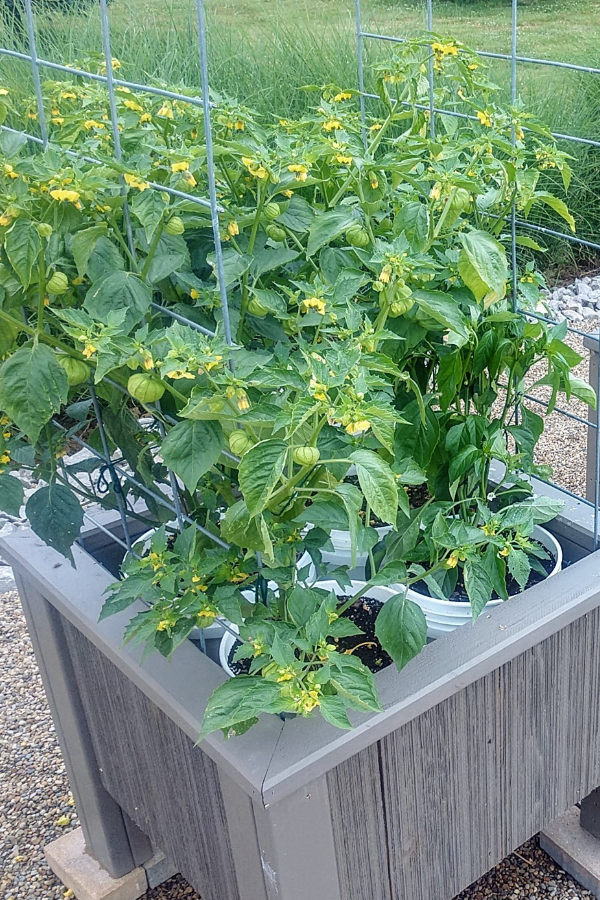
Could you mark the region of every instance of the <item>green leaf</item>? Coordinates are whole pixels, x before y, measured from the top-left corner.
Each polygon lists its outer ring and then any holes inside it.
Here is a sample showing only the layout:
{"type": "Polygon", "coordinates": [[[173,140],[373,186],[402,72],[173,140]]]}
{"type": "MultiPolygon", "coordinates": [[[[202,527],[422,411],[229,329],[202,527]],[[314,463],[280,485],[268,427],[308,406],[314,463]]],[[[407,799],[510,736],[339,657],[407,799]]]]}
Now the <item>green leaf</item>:
{"type": "Polygon", "coordinates": [[[453,298],[449,295],[436,291],[416,290],[413,295],[418,305],[421,310],[455,335],[452,343],[463,344],[469,340],[469,333],[466,327],[466,320],[453,298]]]}
{"type": "Polygon", "coordinates": [[[147,279],[151,284],[156,284],[179,270],[186,270],[190,268],[190,258],[185,239],[180,235],[170,235],[163,232],[153,257],[148,270],[147,279]]]}
{"type": "Polygon", "coordinates": [[[76,232],[73,237],[71,244],[71,250],[77,269],[79,277],[83,277],[86,273],[90,257],[100,238],[107,233],[107,224],[103,223],[98,225],[76,232]]]}
{"type": "Polygon", "coordinates": [[[19,516],[24,497],[24,490],[22,482],[15,476],[5,472],[0,474],[0,509],[12,516],[18,517],[19,516]]]}
{"type": "Polygon", "coordinates": [[[349,455],[356,467],[359,483],[365,498],[376,516],[395,527],[398,510],[398,490],[395,476],[387,463],[373,451],[359,449],[349,455]]]}
{"type": "Polygon", "coordinates": [[[98,240],[93,250],[90,255],[87,265],[87,274],[93,284],[99,282],[107,276],[113,274],[118,271],[124,271],[125,266],[124,261],[116,245],[106,236],[101,236],[98,240]]]}
{"type": "Polygon", "coordinates": [[[276,440],[260,441],[243,456],[239,468],[239,483],[250,515],[255,516],[265,508],[269,498],[283,471],[288,449],[287,445],[284,441],[276,440]]]}
{"type": "Polygon", "coordinates": [[[338,693],[347,700],[347,704],[358,710],[381,711],[372,673],[357,659],[336,654],[336,657],[332,654],[330,658],[331,662],[331,683],[338,693]]]}
{"type": "Polygon", "coordinates": [[[486,306],[504,297],[506,292],[506,281],[508,277],[508,264],[504,247],[494,238],[486,232],[476,230],[460,236],[463,246],[459,256],[459,273],[466,286],[470,289],[478,301],[483,301],[486,306]]]}
{"type": "Polygon", "coordinates": [[[344,207],[339,208],[328,211],[317,217],[310,226],[307,250],[307,255],[312,256],[321,248],[339,236],[351,226],[356,220],[351,209],[344,207]]]}
{"type": "Polygon", "coordinates": [[[37,230],[31,221],[24,219],[18,218],[5,236],[5,249],[9,260],[22,285],[26,288],[30,285],[34,266],[36,266],[41,249],[41,240],[37,230]]]}
{"type": "Polygon", "coordinates": [[[345,729],[352,729],[346,710],[346,704],[340,695],[322,695],[320,699],[320,710],[321,714],[326,721],[338,728],[345,729]]]}
{"type": "Polygon", "coordinates": [[[221,523],[221,534],[224,539],[246,549],[265,552],[268,548],[265,542],[261,526],[255,518],[250,517],[245,501],[241,500],[229,507],[221,523]]]}
{"type": "Polygon", "coordinates": [[[68,394],[68,384],[66,374],[56,360],[55,353],[42,343],[31,346],[23,346],[5,361],[0,368],[0,407],[28,437],[32,443],[36,443],[42,428],[61,408],[66,403],[68,394]]]}
{"type": "Polygon", "coordinates": [[[286,708],[281,696],[281,686],[257,676],[245,676],[241,675],[230,679],[218,688],[209,699],[204,716],[199,741],[212,732],[220,729],[227,733],[241,723],[257,721],[258,715],[263,712],[277,713],[286,708]]]}
{"type": "Polygon", "coordinates": [[[67,487],[56,482],[39,489],[31,495],[26,505],[26,514],[32,529],[45,543],[72,561],[71,546],[79,535],[83,521],[83,510],[75,494],[67,487]]]}
{"type": "Polygon", "coordinates": [[[138,193],[134,198],[131,204],[132,211],[144,229],[146,241],[150,244],[155,231],[164,214],[166,208],[166,204],[162,194],[158,191],[154,190],[146,190],[138,193]]]}
{"type": "MultiPolygon", "coordinates": [[[[248,269],[252,259],[239,253],[236,250],[228,248],[223,251],[223,265],[225,286],[230,286],[240,278],[248,269]]],[[[216,258],[213,252],[207,255],[207,261],[212,268],[214,277],[218,279],[216,265],[216,258]]]]}
{"type": "Polygon", "coordinates": [[[108,315],[111,311],[122,310],[126,312],[123,325],[125,330],[129,331],[138,324],[149,310],[152,294],[150,287],[137,276],[129,272],[119,271],[105,277],[99,282],[92,285],[87,294],[83,305],[85,309],[95,320],[107,325],[108,315]]]}
{"type": "MultiPolygon", "coordinates": [[[[413,462],[423,469],[427,467],[438,444],[440,435],[440,429],[437,415],[430,407],[426,407],[424,421],[421,416],[421,411],[417,401],[413,399],[402,411],[403,418],[407,420],[408,424],[397,423],[394,435],[394,453],[397,461],[406,460],[406,467],[410,466],[413,462]]],[[[399,468],[402,472],[402,464],[399,468]]]]}
{"type": "Polygon", "coordinates": [[[173,470],[181,479],[191,494],[195,491],[199,480],[217,462],[224,444],[222,429],[218,422],[204,420],[187,420],[178,423],[168,433],[161,446],[161,452],[165,465],[173,470]]]}
{"type": "MultiPolygon", "coordinates": [[[[358,539],[358,531],[360,523],[359,512],[362,506],[362,497],[361,493],[356,486],[348,483],[341,483],[336,486],[335,492],[341,499],[347,515],[347,526],[349,531],[351,546],[351,565],[354,566],[356,562],[356,551],[358,539]]],[[[328,528],[332,528],[331,523],[328,528]]]]}
{"type": "Polygon", "coordinates": [[[577,398],[593,409],[596,409],[597,398],[594,388],[586,381],[569,373],[568,376],[568,383],[571,393],[577,398]]]}
{"type": "Polygon", "coordinates": [[[382,646],[392,658],[400,671],[403,667],[423,649],[427,640],[427,625],[425,616],[420,606],[408,598],[407,593],[402,592],[389,599],[383,606],[377,617],[375,625],[375,633],[382,646]]]}
{"type": "Polygon", "coordinates": [[[479,616],[492,597],[493,591],[493,582],[485,567],[477,560],[466,559],[464,570],[464,574],[465,586],[471,606],[473,621],[479,616]]]}
{"type": "Polygon", "coordinates": [[[571,215],[565,202],[559,198],[547,192],[536,192],[533,198],[534,202],[543,202],[557,213],[568,224],[571,231],[576,232],[575,218],[571,215]]]}
{"type": "Polygon", "coordinates": [[[283,224],[291,230],[299,234],[305,233],[310,227],[315,215],[313,210],[309,203],[303,198],[294,193],[285,211],[277,218],[277,222],[283,224]]]}
{"type": "Polygon", "coordinates": [[[286,247],[272,248],[267,247],[254,254],[250,267],[250,273],[256,281],[264,274],[282,267],[294,260],[299,256],[299,252],[286,247]]]}
{"type": "Polygon", "coordinates": [[[509,572],[519,585],[522,591],[526,588],[531,572],[531,565],[527,555],[524,551],[517,548],[512,548],[507,558],[507,564],[509,572]]]}

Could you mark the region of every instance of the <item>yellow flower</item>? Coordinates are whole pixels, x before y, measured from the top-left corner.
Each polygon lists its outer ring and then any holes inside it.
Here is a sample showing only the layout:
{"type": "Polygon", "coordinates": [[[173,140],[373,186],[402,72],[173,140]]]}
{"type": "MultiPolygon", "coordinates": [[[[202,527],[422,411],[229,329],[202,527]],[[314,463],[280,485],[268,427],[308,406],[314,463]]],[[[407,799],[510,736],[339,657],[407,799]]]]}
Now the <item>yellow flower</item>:
{"type": "Polygon", "coordinates": [[[157,631],[161,631],[161,632],[166,630],[170,627],[170,623],[166,620],[163,620],[158,623],[157,627],[157,631]]]}
{"type": "Polygon", "coordinates": [[[141,124],[142,123],[148,122],[152,121],[152,117],[150,113],[146,112],[141,115],[139,120],[141,124]]]}
{"type": "Polygon", "coordinates": [[[477,118],[483,126],[488,127],[492,127],[492,120],[490,115],[486,112],[482,111],[478,111],[476,114],[477,118]]]}
{"type": "Polygon", "coordinates": [[[503,547],[503,549],[499,551],[499,555],[502,557],[507,557],[510,555],[511,551],[511,546],[508,544],[503,547]]]}
{"type": "Polygon", "coordinates": [[[227,229],[230,235],[234,236],[239,235],[239,227],[236,221],[232,221],[228,224],[227,229]]]}
{"type": "Polygon", "coordinates": [[[241,389],[236,393],[236,400],[239,411],[245,411],[250,408],[250,404],[246,392],[241,389]]]}
{"type": "Polygon", "coordinates": [[[189,161],[182,161],[176,162],[171,165],[172,173],[178,173],[185,172],[189,170],[189,161]]]}
{"type": "Polygon", "coordinates": [[[101,122],[97,122],[95,119],[92,119],[84,121],[83,126],[88,130],[94,128],[101,129],[105,129],[105,124],[101,122]]]}
{"type": "Polygon", "coordinates": [[[193,288],[192,288],[190,292],[190,297],[195,300],[199,299],[200,295],[199,291],[197,289],[193,288]]]}
{"type": "Polygon", "coordinates": [[[346,100],[351,98],[352,95],[351,92],[343,91],[337,94],[334,98],[334,102],[338,102],[346,100]]]}
{"type": "Polygon", "coordinates": [[[315,378],[311,378],[309,385],[309,389],[313,392],[312,395],[314,399],[324,402],[328,400],[327,393],[327,387],[324,385],[319,383],[315,378]]]}
{"type": "Polygon", "coordinates": [[[342,128],[342,123],[335,119],[331,119],[324,123],[323,124],[322,128],[328,132],[342,128]]]}
{"type": "Polygon", "coordinates": [[[9,92],[8,90],[4,88],[0,88],[0,96],[5,96],[9,94],[9,92]]]}
{"type": "Polygon", "coordinates": [[[136,188],[141,192],[149,188],[149,184],[141,179],[139,177],[129,173],[125,173],[123,177],[127,185],[131,187],[136,188]]]}
{"type": "Polygon", "coordinates": [[[282,192],[285,197],[290,198],[293,196],[293,191],[289,189],[287,189],[282,192]]]}
{"type": "Polygon", "coordinates": [[[280,668],[276,680],[279,683],[289,681],[293,679],[295,675],[295,673],[292,667],[288,667],[286,668],[280,668]]]}
{"type": "Polygon", "coordinates": [[[28,114],[28,118],[35,121],[36,119],[37,121],[37,113],[30,111],[28,114]]]}
{"type": "Polygon", "coordinates": [[[11,432],[9,431],[5,431],[7,432],[3,432],[3,438],[5,439],[9,439],[11,436],[11,432]]]}
{"type": "Polygon", "coordinates": [[[468,63],[468,69],[474,71],[478,69],[479,68],[478,64],[474,63],[470,63],[469,65],[468,63]]]}
{"type": "Polygon", "coordinates": [[[208,373],[212,368],[216,368],[223,359],[222,355],[217,354],[212,361],[205,363],[205,368],[208,373]]]}
{"type": "Polygon", "coordinates": [[[455,568],[457,566],[459,558],[457,553],[455,552],[450,555],[450,556],[446,561],[445,566],[449,569],[455,568]]]}
{"type": "Polygon", "coordinates": [[[77,94],[71,91],[65,91],[61,93],[61,98],[64,99],[77,99],[77,94]]]}
{"type": "Polygon", "coordinates": [[[72,190],[59,189],[55,189],[50,191],[50,196],[54,199],[58,201],[68,201],[77,204],[80,198],[79,192],[72,190]]]}
{"type": "Polygon", "coordinates": [[[193,187],[197,185],[197,181],[191,172],[187,171],[182,174],[183,179],[187,184],[188,186],[193,187]]]}
{"type": "Polygon", "coordinates": [[[347,156],[340,154],[339,154],[334,158],[341,164],[350,165],[352,162],[352,156],[347,156]]]}
{"type": "Polygon", "coordinates": [[[386,283],[390,283],[391,270],[391,266],[387,265],[383,267],[383,268],[379,276],[379,281],[386,283]]]}
{"type": "Polygon", "coordinates": [[[82,352],[84,357],[88,359],[92,356],[97,352],[97,348],[92,342],[87,342],[82,352]]]}
{"type": "Polygon", "coordinates": [[[307,180],[308,170],[308,166],[301,164],[292,164],[288,166],[288,170],[296,175],[296,179],[303,182],[307,180]]]}
{"type": "Polygon", "coordinates": [[[437,183],[432,187],[429,197],[435,200],[439,200],[441,193],[441,185],[437,183]]]}
{"type": "Polygon", "coordinates": [[[383,124],[379,123],[375,123],[369,127],[369,131],[375,132],[381,130],[383,124]]]}
{"type": "Polygon", "coordinates": [[[245,128],[245,124],[242,120],[237,120],[234,125],[234,129],[237,131],[243,131],[245,128]]]}
{"type": "Polygon", "coordinates": [[[457,56],[459,52],[458,47],[451,43],[443,44],[436,42],[431,45],[437,60],[441,60],[446,56],[457,56]]]}
{"type": "Polygon", "coordinates": [[[0,218],[0,226],[4,227],[9,225],[12,221],[12,217],[5,214],[3,214],[0,218]]]}
{"type": "Polygon", "coordinates": [[[8,416],[4,415],[5,416],[0,417],[0,426],[5,426],[10,424],[10,419],[8,416]]]}
{"type": "Polygon", "coordinates": [[[170,105],[164,104],[158,111],[157,115],[163,117],[167,118],[172,120],[174,118],[174,114],[172,109],[170,105]]]}
{"type": "Polygon", "coordinates": [[[356,420],[358,421],[350,422],[345,428],[345,430],[349,435],[354,436],[368,431],[372,424],[367,420],[356,420]]]}
{"type": "Polygon", "coordinates": [[[139,112],[143,112],[143,107],[135,101],[127,99],[123,101],[124,106],[128,109],[139,112]]]}
{"type": "Polygon", "coordinates": [[[378,188],[378,180],[376,176],[372,174],[370,177],[370,184],[372,189],[375,190],[378,188]]]}
{"type": "Polygon", "coordinates": [[[10,463],[10,455],[9,451],[4,451],[0,456],[0,464],[6,464],[10,463]]]}
{"type": "Polygon", "coordinates": [[[312,309],[315,309],[320,315],[324,315],[326,310],[326,305],[325,301],[317,297],[311,297],[305,299],[301,302],[301,306],[305,312],[307,312],[312,309]]]}
{"type": "Polygon", "coordinates": [[[166,377],[174,379],[182,379],[184,378],[193,380],[195,377],[194,375],[184,370],[178,369],[180,370],[174,370],[166,373],[166,377]]]}
{"type": "Polygon", "coordinates": [[[259,179],[263,179],[267,178],[269,173],[263,165],[249,157],[242,157],[242,162],[253,176],[259,179]]]}

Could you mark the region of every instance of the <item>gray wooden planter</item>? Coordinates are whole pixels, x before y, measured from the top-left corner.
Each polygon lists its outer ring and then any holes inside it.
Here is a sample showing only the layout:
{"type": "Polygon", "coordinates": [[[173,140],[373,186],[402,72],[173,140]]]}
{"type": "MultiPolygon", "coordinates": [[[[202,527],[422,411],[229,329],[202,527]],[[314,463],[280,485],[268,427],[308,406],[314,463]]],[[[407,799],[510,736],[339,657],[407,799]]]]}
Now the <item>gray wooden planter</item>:
{"type": "Polygon", "coordinates": [[[107,537],[92,531],[75,551],[76,569],[26,530],[1,539],[0,553],[13,565],[82,820],[88,848],[113,874],[121,874],[151,855],[150,842],[164,853],[206,900],[448,900],[600,784],[600,652],[600,553],[591,553],[591,510],[572,500],[555,527],[572,567],[425,649],[401,674],[389,668],[377,676],[384,713],[356,717],[356,730],[342,733],[319,719],[286,721],[266,716],[244,737],[225,742],[217,735],[194,747],[207,697],[226,676],[215,663],[187,641],[168,662],[156,654],[140,663],[141,651],[122,647],[123,628],[132,611],[97,623],[103,591],[113,578],[92,554],[108,559],[107,537]]]}

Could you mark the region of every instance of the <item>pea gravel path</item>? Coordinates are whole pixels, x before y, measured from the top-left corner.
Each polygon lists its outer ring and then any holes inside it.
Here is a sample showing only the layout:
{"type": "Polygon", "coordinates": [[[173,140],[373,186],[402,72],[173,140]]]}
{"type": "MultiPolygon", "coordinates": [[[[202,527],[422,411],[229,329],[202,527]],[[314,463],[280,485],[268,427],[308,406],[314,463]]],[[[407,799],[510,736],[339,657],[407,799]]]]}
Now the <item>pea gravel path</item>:
{"type": "MultiPolygon", "coordinates": [[[[42,686],[16,592],[0,594],[0,900],[67,900],[72,896],[54,876],[45,863],[42,846],[79,824],[42,686]]],[[[577,885],[546,856],[533,839],[461,895],[458,900],[591,900],[592,895],[577,885]]],[[[178,876],[143,895],[146,900],[200,900],[199,895],[178,876]]]]}

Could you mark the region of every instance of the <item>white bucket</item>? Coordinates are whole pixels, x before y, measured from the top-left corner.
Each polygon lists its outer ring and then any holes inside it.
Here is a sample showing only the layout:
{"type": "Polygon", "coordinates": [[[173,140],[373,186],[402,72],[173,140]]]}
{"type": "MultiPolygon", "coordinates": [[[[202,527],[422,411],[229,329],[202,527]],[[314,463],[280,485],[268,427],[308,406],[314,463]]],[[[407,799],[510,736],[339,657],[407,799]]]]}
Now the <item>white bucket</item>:
{"type": "MultiPolygon", "coordinates": [[[[413,588],[409,588],[408,593],[409,598],[420,605],[426,617],[428,629],[428,637],[434,639],[438,638],[460,626],[472,621],[472,610],[469,602],[463,601],[442,600],[424,595],[413,588]]],[[[540,526],[535,526],[531,536],[544,547],[556,561],[548,577],[552,577],[561,570],[563,558],[562,549],[555,537],[540,526]]],[[[485,609],[493,608],[505,602],[501,598],[487,602],[485,609]]],[[[399,590],[401,586],[397,585],[395,589],[399,590]]]]}

